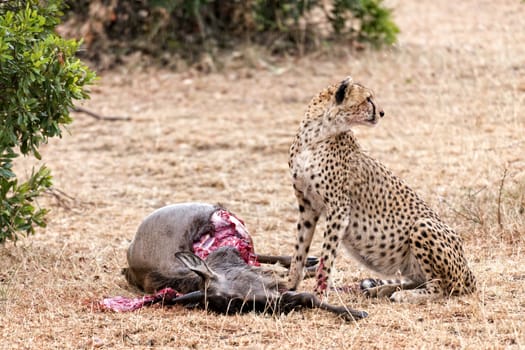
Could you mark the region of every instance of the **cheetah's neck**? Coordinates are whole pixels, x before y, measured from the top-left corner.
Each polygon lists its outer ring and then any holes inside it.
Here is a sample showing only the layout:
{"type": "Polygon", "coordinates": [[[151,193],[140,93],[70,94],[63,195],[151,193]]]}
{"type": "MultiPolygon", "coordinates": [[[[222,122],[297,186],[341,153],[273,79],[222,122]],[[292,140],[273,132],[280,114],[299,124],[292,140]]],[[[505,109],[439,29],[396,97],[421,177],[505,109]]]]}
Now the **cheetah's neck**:
{"type": "Polygon", "coordinates": [[[361,147],[358,142],[353,132],[349,131],[325,137],[322,137],[322,135],[307,135],[302,132],[302,127],[297,134],[292,144],[292,149],[299,151],[304,150],[310,148],[316,148],[317,144],[330,140],[332,140],[341,145],[343,143],[347,152],[356,152],[361,151],[361,147]]]}
{"type": "Polygon", "coordinates": [[[330,125],[326,125],[324,122],[327,118],[321,118],[317,119],[305,119],[302,123],[291,147],[297,151],[309,148],[316,148],[317,144],[328,140],[332,140],[340,144],[344,144],[347,151],[360,151],[360,147],[358,142],[351,130],[344,132],[338,132],[330,125]]]}

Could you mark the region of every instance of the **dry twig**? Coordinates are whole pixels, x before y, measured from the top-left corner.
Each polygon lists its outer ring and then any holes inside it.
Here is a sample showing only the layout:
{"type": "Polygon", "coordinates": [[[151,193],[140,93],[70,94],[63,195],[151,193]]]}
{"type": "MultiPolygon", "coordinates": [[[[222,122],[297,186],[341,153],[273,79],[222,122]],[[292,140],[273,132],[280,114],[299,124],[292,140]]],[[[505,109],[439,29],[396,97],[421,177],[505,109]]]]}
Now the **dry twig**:
{"type": "Polygon", "coordinates": [[[505,179],[507,175],[507,172],[508,170],[506,166],[504,169],[503,175],[501,179],[499,188],[498,197],[498,202],[497,217],[497,221],[500,228],[503,229],[502,219],[501,214],[501,200],[504,183],[505,179]]]}
{"type": "Polygon", "coordinates": [[[125,116],[102,116],[96,113],[86,109],[82,107],[76,107],[76,105],[73,109],[74,112],[83,113],[87,114],[89,116],[94,118],[98,120],[113,121],[119,121],[124,120],[122,121],[127,121],[131,120],[131,117],[125,116]]]}
{"type": "Polygon", "coordinates": [[[59,206],[68,210],[71,210],[73,204],[78,201],[75,198],[61,190],[53,187],[46,190],[45,193],[53,197],[57,201],[58,205],[59,206]]]}

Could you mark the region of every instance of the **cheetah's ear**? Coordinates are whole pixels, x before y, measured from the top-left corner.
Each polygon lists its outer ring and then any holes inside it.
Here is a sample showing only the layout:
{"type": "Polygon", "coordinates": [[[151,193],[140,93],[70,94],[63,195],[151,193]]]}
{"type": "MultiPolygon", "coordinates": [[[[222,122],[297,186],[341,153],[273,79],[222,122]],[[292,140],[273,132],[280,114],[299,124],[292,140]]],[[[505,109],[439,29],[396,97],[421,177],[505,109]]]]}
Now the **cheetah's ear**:
{"type": "Polygon", "coordinates": [[[350,77],[346,77],[341,83],[335,94],[335,99],[337,104],[341,104],[343,101],[345,97],[347,88],[350,83],[352,82],[352,78],[350,77]]]}

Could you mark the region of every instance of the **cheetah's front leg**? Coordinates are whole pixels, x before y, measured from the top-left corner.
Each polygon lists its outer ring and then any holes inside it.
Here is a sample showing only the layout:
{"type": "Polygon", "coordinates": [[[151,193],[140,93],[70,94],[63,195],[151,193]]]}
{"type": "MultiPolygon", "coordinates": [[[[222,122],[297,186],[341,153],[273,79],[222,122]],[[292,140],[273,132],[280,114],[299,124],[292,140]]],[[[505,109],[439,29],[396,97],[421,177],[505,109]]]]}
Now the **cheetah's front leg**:
{"type": "Polygon", "coordinates": [[[337,254],[338,247],[346,229],[345,223],[348,222],[347,217],[347,211],[342,207],[337,206],[335,209],[327,212],[326,221],[326,228],[324,234],[324,243],[323,243],[321,256],[317,273],[317,282],[315,290],[317,294],[322,294],[327,290],[330,276],[337,254]]]}
{"type": "Polygon", "coordinates": [[[308,254],[314,232],[320,213],[313,208],[310,201],[304,197],[303,193],[296,190],[296,195],[299,208],[299,220],[297,224],[298,233],[294,253],[292,257],[288,280],[288,288],[291,290],[296,290],[303,278],[304,272],[303,270],[307,254],[308,254]]]}

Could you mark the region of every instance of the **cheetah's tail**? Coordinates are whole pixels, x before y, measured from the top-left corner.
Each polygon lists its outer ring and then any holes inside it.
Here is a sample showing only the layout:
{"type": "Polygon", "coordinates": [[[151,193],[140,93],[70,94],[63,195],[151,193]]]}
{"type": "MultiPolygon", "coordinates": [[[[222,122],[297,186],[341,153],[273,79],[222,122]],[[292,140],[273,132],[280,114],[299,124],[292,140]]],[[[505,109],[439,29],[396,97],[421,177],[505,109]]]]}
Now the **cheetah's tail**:
{"type": "Polygon", "coordinates": [[[418,287],[420,285],[409,279],[378,279],[368,278],[364,279],[360,282],[360,289],[363,291],[373,288],[386,285],[399,287],[401,289],[413,289],[418,287]]]}

